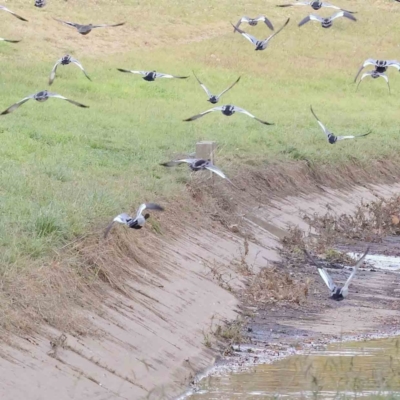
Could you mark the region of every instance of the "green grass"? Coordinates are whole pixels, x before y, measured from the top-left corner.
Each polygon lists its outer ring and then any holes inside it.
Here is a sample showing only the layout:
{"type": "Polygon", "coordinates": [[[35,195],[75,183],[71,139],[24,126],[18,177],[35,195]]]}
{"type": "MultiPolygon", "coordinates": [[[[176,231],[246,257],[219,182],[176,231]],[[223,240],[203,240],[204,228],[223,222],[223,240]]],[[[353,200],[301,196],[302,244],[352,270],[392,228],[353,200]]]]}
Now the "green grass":
{"type": "MultiPolygon", "coordinates": [[[[103,226],[117,213],[135,208],[143,200],[162,201],[183,188],[182,182],[187,173],[186,169],[167,171],[157,164],[177,155],[192,152],[198,140],[216,140],[219,145],[218,162],[228,175],[232,164],[246,163],[253,158],[261,165],[275,160],[309,160],[318,164],[336,165],[356,160],[365,165],[372,159],[399,159],[398,95],[400,91],[399,73],[388,71],[393,94],[389,96],[384,80],[365,80],[356,94],[352,81],[360,64],[368,57],[394,59],[398,56],[398,48],[400,5],[387,1],[357,0],[348,4],[342,0],[335,3],[358,11],[359,22],[336,20],[332,29],[324,30],[316,23],[309,23],[300,29],[295,25],[311,10],[307,8],[279,9],[274,6],[280,0],[253,0],[243,5],[225,0],[210,0],[203,4],[193,1],[84,1],[52,2],[42,11],[25,1],[16,0],[7,2],[8,7],[29,19],[29,23],[21,22],[1,11],[1,37],[24,40],[16,45],[0,43],[1,110],[30,94],[46,88],[50,71],[56,60],[68,52],[80,60],[94,82],[89,82],[75,65],[60,67],[51,90],[88,105],[90,109],[81,109],[60,100],[51,100],[43,104],[30,101],[15,112],[0,118],[0,265],[27,265],[27,259],[45,257],[55,248],[79,235],[103,226]],[[178,75],[191,74],[192,69],[215,92],[221,91],[241,75],[241,82],[223,97],[222,104],[235,104],[276,125],[268,128],[243,115],[226,118],[216,112],[192,123],[181,122],[185,118],[210,108],[204,93],[193,77],[187,80],[160,80],[150,84],[137,76],[119,73],[117,67],[131,69],[153,69],[178,75]],[[269,16],[277,29],[289,15],[292,21],[272,42],[265,52],[255,52],[244,38],[232,32],[229,21],[235,22],[243,14],[254,16],[262,13],[269,16]],[[324,123],[338,134],[358,134],[372,128],[373,134],[364,140],[328,145],[309,111],[310,104],[324,123]],[[52,16],[78,22],[114,23],[126,20],[127,24],[120,28],[95,30],[84,38],[70,28],[52,20],[52,16]]],[[[270,33],[265,26],[250,27],[243,25],[244,29],[261,38],[270,33]]]]}

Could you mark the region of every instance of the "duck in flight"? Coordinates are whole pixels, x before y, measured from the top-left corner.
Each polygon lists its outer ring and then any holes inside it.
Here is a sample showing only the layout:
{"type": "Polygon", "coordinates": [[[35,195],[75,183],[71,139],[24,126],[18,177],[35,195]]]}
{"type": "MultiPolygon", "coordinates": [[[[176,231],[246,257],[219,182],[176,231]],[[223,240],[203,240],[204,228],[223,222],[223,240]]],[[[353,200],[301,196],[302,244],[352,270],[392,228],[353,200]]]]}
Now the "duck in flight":
{"type": "Polygon", "coordinates": [[[322,129],[326,136],[328,141],[330,144],[334,144],[338,141],[346,139],[352,139],[369,135],[371,132],[369,131],[368,133],[360,135],[353,136],[336,136],[323,125],[314,112],[312,108],[312,106],[310,106],[311,111],[313,115],[322,129]]]}
{"type": "Polygon", "coordinates": [[[104,233],[104,238],[106,238],[114,224],[116,222],[127,225],[129,228],[136,229],[141,229],[145,225],[146,221],[150,216],[147,212],[143,217],[143,211],[147,209],[159,211],[164,211],[164,208],[157,204],[153,203],[142,203],[138,209],[135,217],[132,217],[126,213],[120,214],[114,218],[112,222],[108,225],[104,233]]]}
{"type": "Polygon", "coordinates": [[[125,22],[116,24],[107,24],[95,25],[91,24],[83,25],[76,23],[62,20],[55,18],[53,18],[57,21],[69,26],[71,26],[77,29],[78,33],[85,35],[89,34],[92,30],[92,29],[99,28],[112,27],[116,27],[121,26],[125,24],[125,22]]]}
{"type": "Polygon", "coordinates": [[[332,8],[350,13],[356,13],[354,12],[345,10],[329,3],[318,0],[314,0],[310,1],[298,1],[295,3],[279,5],[277,5],[277,7],[281,7],[302,6],[311,6],[314,10],[318,10],[324,7],[327,8],[332,8]]]}
{"type": "Polygon", "coordinates": [[[348,296],[348,292],[349,286],[355,275],[357,271],[362,264],[365,258],[369,251],[369,246],[353,268],[353,270],[351,274],[345,283],[342,287],[338,286],[334,283],[332,278],[329,274],[326,269],[322,267],[318,267],[319,266],[318,265],[311,255],[305,250],[304,251],[308,258],[311,263],[317,266],[319,274],[329,289],[330,293],[330,298],[337,301],[341,301],[348,296]]]}
{"type": "Polygon", "coordinates": [[[272,123],[270,123],[262,120],[256,117],[247,111],[239,107],[232,105],[225,105],[223,106],[215,107],[206,111],[196,115],[184,120],[185,121],[193,121],[197,119],[202,117],[207,114],[216,111],[221,111],[223,115],[227,116],[231,116],[236,112],[245,114],[266,125],[275,125],[272,123]]]}
{"type": "Polygon", "coordinates": [[[231,85],[226,89],[219,94],[217,95],[213,95],[208,89],[198,78],[194,72],[193,73],[196,79],[200,85],[206,93],[209,98],[210,99],[206,100],[213,104],[219,103],[218,102],[219,100],[222,95],[228,91],[234,86],[238,83],[241,77],[240,77],[231,85]]]}
{"type": "Polygon", "coordinates": [[[153,81],[157,78],[169,78],[169,79],[173,78],[182,79],[186,79],[190,77],[188,76],[176,76],[168,74],[161,73],[154,71],[139,71],[129,70],[117,68],[120,72],[136,74],[138,74],[142,75],[144,80],[149,81],[153,81]]]}
{"type": "Polygon", "coordinates": [[[325,28],[329,28],[333,25],[333,21],[338,18],[343,17],[347,18],[354,21],[358,20],[350,13],[346,11],[339,11],[330,17],[326,18],[321,17],[317,15],[311,14],[302,20],[298,25],[300,27],[310,21],[315,21],[320,22],[322,27],[325,28]]]}
{"type": "MultiPolygon", "coordinates": [[[[255,18],[250,18],[246,16],[243,16],[237,23],[235,27],[236,28],[238,28],[241,24],[242,23],[247,23],[251,26],[256,26],[260,20],[261,21],[264,22],[268,27],[269,29],[273,31],[275,29],[274,28],[271,22],[266,17],[261,15],[255,18]]],[[[236,30],[233,31],[236,32],[236,30]]]]}
{"type": "Polygon", "coordinates": [[[35,7],[42,8],[46,6],[46,0],[35,0],[35,7]]]}
{"type": "Polygon", "coordinates": [[[69,99],[56,93],[49,92],[46,90],[38,92],[37,94],[33,94],[25,98],[14,104],[1,113],[0,114],[1,115],[5,115],[10,113],[14,111],[22,105],[31,99],[33,99],[39,102],[44,102],[48,100],[50,98],[57,98],[68,101],[69,102],[77,106],[84,108],[88,108],[89,106],[84,105],[80,103],[69,99]]]}
{"type": "Polygon", "coordinates": [[[245,32],[237,27],[231,23],[234,28],[235,31],[237,31],[244,37],[248,40],[255,46],[255,50],[258,51],[264,50],[268,47],[269,41],[283,29],[289,23],[290,19],[291,18],[288,18],[284,25],[277,31],[272,34],[267,38],[263,40],[259,40],[253,36],[245,32]]]}
{"type": "Polygon", "coordinates": [[[208,170],[216,174],[222,178],[227,180],[231,184],[236,187],[232,182],[219,168],[212,164],[210,160],[191,158],[186,159],[174,160],[165,163],[159,164],[165,167],[173,167],[178,166],[185,163],[188,164],[192,172],[195,172],[207,169],[208,170]]]}
{"type": "Polygon", "coordinates": [[[381,73],[382,74],[387,71],[388,67],[393,67],[400,71],[400,62],[396,60],[382,60],[368,59],[364,61],[364,62],[361,66],[355,77],[354,82],[355,83],[356,82],[359,75],[364,68],[370,65],[375,67],[375,72],[381,73]]]}
{"type": "Polygon", "coordinates": [[[73,63],[77,65],[82,71],[87,78],[87,79],[91,80],[90,78],[79,61],[69,55],[66,55],[57,61],[52,70],[50,76],[49,80],[49,84],[50,86],[53,82],[56,76],[56,72],[58,65],[67,65],[71,63],[73,63]]]}
{"type": "Polygon", "coordinates": [[[17,18],[25,22],[28,22],[28,20],[18,15],[14,12],[10,10],[4,6],[1,6],[0,4],[0,10],[6,11],[6,12],[10,13],[17,18]]]}
{"type": "Polygon", "coordinates": [[[3,41],[11,43],[18,43],[22,40],[12,40],[1,38],[0,37],[0,41],[3,41]]]}
{"type": "Polygon", "coordinates": [[[369,76],[374,79],[376,79],[380,77],[384,79],[386,82],[388,87],[389,93],[390,94],[391,90],[390,92],[389,78],[383,73],[378,72],[375,70],[371,71],[369,71],[365,73],[361,76],[360,80],[358,83],[356,90],[357,91],[360,84],[363,79],[369,76]]]}

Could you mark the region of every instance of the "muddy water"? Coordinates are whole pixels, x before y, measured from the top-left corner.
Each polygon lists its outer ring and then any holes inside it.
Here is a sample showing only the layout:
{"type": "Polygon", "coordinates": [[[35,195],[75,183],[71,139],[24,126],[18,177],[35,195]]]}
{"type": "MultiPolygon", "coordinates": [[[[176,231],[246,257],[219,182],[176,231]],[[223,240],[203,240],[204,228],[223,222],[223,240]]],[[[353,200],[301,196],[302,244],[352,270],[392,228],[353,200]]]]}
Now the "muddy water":
{"type": "Polygon", "coordinates": [[[357,398],[370,399],[400,399],[400,338],[330,344],[325,350],[313,351],[306,355],[299,355],[290,357],[271,364],[261,365],[243,373],[208,377],[202,380],[198,385],[196,393],[189,397],[190,400],[243,399],[349,399],[357,398]]]}

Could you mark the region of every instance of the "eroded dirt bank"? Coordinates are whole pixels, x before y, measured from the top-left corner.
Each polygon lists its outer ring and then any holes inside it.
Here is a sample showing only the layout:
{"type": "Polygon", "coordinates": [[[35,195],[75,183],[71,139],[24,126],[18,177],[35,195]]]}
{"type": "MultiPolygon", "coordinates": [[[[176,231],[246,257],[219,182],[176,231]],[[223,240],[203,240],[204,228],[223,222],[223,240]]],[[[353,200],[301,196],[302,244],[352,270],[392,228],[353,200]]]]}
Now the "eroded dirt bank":
{"type": "MultiPolygon", "coordinates": [[[[196,218],[208,218],[210,209],[199,212],[192,224],[174,225],[169,221],[161,221],[161,226],[168,225],[163,235],[156,235],[146,230],[139,239],[130,231],[119,230],[105,250],[119,256],[120,265],[134,270],[134,279],[126,280],[123,286],[111,285],[104,297],[102,307],[89,315],[92,325],[88,334],[80,334],[77,330],[65,333],[50,327],[36,334],[13,336],[1,347],[0,370],[1,376],[0,399],[110,399],[172,398],[183,391],[196,374],[212,365],[220,344],[211,334],[221,325],[220,333],[224,333],[224,322],[242,317],[254,317],[249,333],[253,342],[274,347],[273,340],[281,346],[287,339],[296,340],[300,337],[317,337],[379,331],[398,324],[400,313],[398,309],[398,293],[399,276],[391,273],[365,271],[360,274],[351,293],[351,301],[332,304],[326,297],[326,289],[317,277],[315,269],[310,266],[291,271],[300,282],[308,279],[309,292],[306,301],[296,305],[267,303],[262,311],[254,315],[243,297],[245,282],[248,277],[279,259],[277,250],[289,224],[299,225],[303,229],[309,229],[302,216],[316,212],[323,212],[328,204],[339,212],[353,212],[362,198],[366,201],[375,200],[377,194],[388,197],[400,191],[400,185],[380,186],[375,185],[343,191],[319,187],[316,193],[294,197],[276,198],[261,205],[259,199],[245,194],[234,200],[228,192],[217,200],[221,203],[227,202],[225,216],[218,216],[217,210],[211,210],[213,220],[200,223],[196,218]],[[234,216],[229,207],[229,200],[237,203],[234,216]],[[133,240],[134,250],[130,247],[133,240]]],[[[103,254],[99,250],[91,255],[93,263],[99,263],[103,254]]],[[[192,197],[201,202],[201,193],[195,191],[192,197]]],[[[88,318],[88,312],[81,308],[80,313],[88,318]]],[[[348,273],[340,270],[335,278],[344,279],[338,275],[348,273]]],[[[107,276],[107,280],[112,282],[112,276],[107,276]]]]}

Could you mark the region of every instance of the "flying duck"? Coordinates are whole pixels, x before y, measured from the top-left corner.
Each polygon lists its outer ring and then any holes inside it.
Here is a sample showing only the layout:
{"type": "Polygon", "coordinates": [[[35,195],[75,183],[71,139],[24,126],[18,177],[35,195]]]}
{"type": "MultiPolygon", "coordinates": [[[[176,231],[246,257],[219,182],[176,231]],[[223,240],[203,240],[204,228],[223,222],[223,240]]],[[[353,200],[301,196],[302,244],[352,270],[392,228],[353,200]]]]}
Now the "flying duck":
{"type": "Polygon", "coordinates": [[[339,10],[345,11],[349,13],[355,13],[351,11],[344,10],[341,8],[336,6],[329,3],[323,2],[319,0],[313,0],[311,1],[297,1],[296,3],[280,5],[277,5],[277,7],[281,7],[300,6],[311,6],[314,10],[318,10],[322,8],[323,7],[329,8],[333,8],[339,10]]]}
{"type": "Polygon", "coordinates": [[[387,76],[383,73],[378,72],[375,70],[372,71],[369,71],[363,74],[361,77],[356,89],[357,91],[360,84],[363,79],[369,76],[374,79],[381,77],[386,81],[388,88],[390,94],[390,89],[389,80],[387,76]]]}
{"type": "Polygon", "coordinates": [[[209,113],[216,111],[221,111],[223,115],[227,116],[231,116],[236,112],[242,113],[245,114],[266,125],[274,125],[273,123],[269,123],[260,119],[257,118],[253,115],[247,111],[239,107],[232,105],[225,105],[223,106],[218,106],[196,115],[184,120],[185,121],[193,121],[209,113]]]}
{"type": "Polygon", "coordinates": [[[174,160],[165,163],[159,164],[166,167],[173,167],[178,166],[184,163],[188,164],[190,169],[194,172],[200,171],[206,169],[218,175],[222,178],[225,179],[234,186],[236,187],[232,182],[219,168],[212,164],[210,160],[191,158],[186,159],[174,160]]]}
{"type": "Polygon", "coordinates": [[[83,25],[54,18],[55,20],[64,24],[67,25],[71,26],[77,29],[79,34],[85,35],[89,34],[92,30],[92,29],[99,28],[110,27],[114,27],[121,26],[125,24],[125,22],[116,24],[107,24],[95,25],[91,24],[83,25]]]}
{"type": "Polygon", "coordinates": [[[388,67],[393,67],[400,71],[400,62],[396,60],[382,60],[366,59],[360,68],[354,80],[354,84],[356,82],[359,75],[363,69],[369,65],[371,65],[375,67],[375,71],[379,73],[383,73],[387,71],[388,67]]]}
{"type": "Polygon", "coordinates": [[[147,81],[153,81],[157,78],[169,78],[169,79],[173,78],[182,79],[186,79],[190,77],[188,76],[176,76],[168,74],[161,73],[154,71],[139,71],[129,70],[117,68],[120,72],[128,73],[137,74],[143,75],[143,79],[147,81]]]}
{"type": "Polygon", "coordinates": [[[198,82],[203,89],[206,93],[209,98],[210,99],[206,100],[213,104],[219,103],[218,102],[219,100],[222,95],[228,91],[237,83],[238,83],[241,77],[240,77],[230,86],[219,94],[217,95],[213,95],[203,83],[201,82],[193,71],[193,73],[198,82]]]}
{"type": "Polygon", "coordinates": [[[270,40],[276,35],[289,23],[290,19],[291,18],[288,18],[284,25],[277,31],[272,34],[267,38],[264,40],[259,40],[257,39],[253,36],[243,31],[231,23],[234,28],[235,31],[237,31],[254,45],[256,51],[261,50],[265,50],[268,46],[270,40]]]}
{"type": "Polygon", "coordinates": [[[73,63],[77,65],[83,72],[87,78],[87,79],[91,80],[90,78],[79,61],[69,55],[66,55],[57,61],[52,70],[51,73],[49,80],[49,85],[51,85],[52,84],[54,80],[56,75],[56,71],[59,64],[63,65],[67,65],[71,63],[73,63]]]}
{"type": "MultiPolygon", "coordinates": [[[[240,24],[245,22],[249,24],[251,26],[255,26],[257,25],[259,21],[263,21],[268,27],[269,29],[274,30],[272,23],[264,16],[259,16],[255,18],[250,18],[246,16],[243,16],[237,23],[235,27],[237,28],[241,25],[240,24]]],[[[233,31],[236,32],[236,30],[233,31]]]]}
{"type": "Polygon", "coordinates": [[[340,301],[347,297],[348,293],[348,289],[350,284],[369,251],[369,247],[368,246],[365,252],[355,265],[351,274],[345,283],[343,287],[338,286],[334,283],[332,278],[324,267],[319,267],[309,253],[305,249],[304,251],[311,262],[318,267],[318,272],[329,289],[330,293],[330,298],[337,301],[340,301]]]}
{"type": "Polygon", "coordinates": [[[18,15],[4,6],[1,6],[0,4],[0,10],[2,10],[10,13],[17,18],[25,22],[28,22],[28,20],[18,15]]]}
{"type": "Polygon", "coordinates": [[[0,37],[0,41],[3,41],[11,43],[17,43],[21,41],[19,40],[12,40],[1,38],[0,37]]]}
{"type": "Polygon", "coordinates": [[[330,17],[326,18],[321,17],[317,15],[311,14],[302,20],[298,25],[300,27],[311,20],[320,22],[322,27],[325,28],[330,28],[332,25],[334,20],[340,17],[345,17],[354,21],[358,20],[350,13],[346,11],[339,11],[330,17]]]}
{"type": "Polygon", "coordinates": [[[10,113],[14,111],[29,100],[33,99],[39,102],[44,102],[48,100],[50,98],[57,98],[65,100],[77,106],[85,108],[88,108],[89,106],[84,105],[75,101],[68,99],[56,93],[49,92],[46,90],[39,92],[35,94],[33,94],[25,98],[14,104],[1,113],[0,114],[1,115],[5,115],[10,113]]]}
{"type": "Polygon", "coordinates": [[[112,227],[115,222],[127,225],[129,228],[136,229],[140,229],[144,226],[146,221],[151,215],[147,213],[143,216],[142,214],[145,209],[148,209],[160,211],[164,211],[164,208],[154,203],[142,203],[138,209],[135,217],[134,218],[129,215],[125,213],[120,214],[114,218],[112,222],[108,225],[104,233],[104,238],[106,238],[112,227]]]}
{"type": "Polygon", "coordinates": [[[333,144],[340,140],[348,139],[352,139],[369,135],[371,132],[369,131],[368,133],[360,135],[352,136],[336,136],[326,128],[318,118],[314,112],[312,108],[312,106],[310,106],[311,111],[313,115],[327,137],[329,144],[333,144]]]}
{"type": "Polygon", "coordinates": [[[35,7],[42,8],[46,6],[46,0],[35,0],[35,7]]]}

